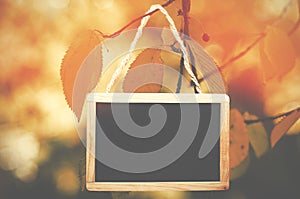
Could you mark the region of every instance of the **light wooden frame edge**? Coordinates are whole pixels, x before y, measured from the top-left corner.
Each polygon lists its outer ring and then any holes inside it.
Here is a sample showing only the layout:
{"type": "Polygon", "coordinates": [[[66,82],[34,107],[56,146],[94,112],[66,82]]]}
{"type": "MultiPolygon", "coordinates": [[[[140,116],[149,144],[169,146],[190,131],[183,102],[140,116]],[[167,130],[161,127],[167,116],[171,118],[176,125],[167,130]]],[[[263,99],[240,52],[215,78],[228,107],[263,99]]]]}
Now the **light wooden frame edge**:
{"type": "MultiPolygon", "coordinates": [[[[93,93],[88,95],[86,102],[87,114],[87,124],[86,169],[86,188],[90,191],[162,191],[166,190],[181,191],[199,191],[222,190],[229,189],[229,177],[230,175],[229,162],[229,97],[225,94],[175,94],[179,95],[185,99],[185,103],[193,102],[196,95],[197,103],[220,103],[221,107],[221,112],[220,123],[220,181],[194,182],[185,181],[187,182],[95,182],[95,158],[93,154],[95,154],[95,138],[96,102],[112,102],[111,98],[115,95],[122,103],[122,99],[128,99],[129,94],[122,93],[118,94],[114,93],[93,93]]],[[[164,103],[174,103],[178,102],[173,93],[135,93],[129,102],[144,102],[146,103],[165,102],[161,100],[168,100],[164,103]]]]}

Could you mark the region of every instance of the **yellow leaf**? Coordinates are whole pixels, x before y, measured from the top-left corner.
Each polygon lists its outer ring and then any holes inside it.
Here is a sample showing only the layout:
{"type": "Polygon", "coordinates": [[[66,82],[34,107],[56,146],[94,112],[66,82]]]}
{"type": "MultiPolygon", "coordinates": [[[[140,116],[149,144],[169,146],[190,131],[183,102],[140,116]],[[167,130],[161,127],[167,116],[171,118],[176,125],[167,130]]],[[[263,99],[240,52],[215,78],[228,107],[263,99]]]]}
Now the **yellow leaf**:
{"type": "Polygon", "coordinates": [[[249,139],[246,126],[244,122],[244,119],[240,112],[236,109],[232,109],[230,112],[230,167],[231,169],[236,167],[248,156],[249,146],[249,139]]]}
{"type": "Polygon", "coordinates": [[[285,75],[295,66],[296,60],[296,55],[294,47],[287,33],[280,29],[276,27],[268,27],[267,34],[261,44],[261,55],[262,67],[265,80],[268,80],[273,78],[277,78],[281,79],[285,75]]]}
{"type": "Polygon", "coordinates": [[[155,93],[160,92],[162,82],[163,78],[163,67],[161,57],[160,59],[161,50],[157,49],[147,49],[140,53],[135,60],[131,65],[128,72],[125,77],[123,84],[123,91],[129,93],[155,93]]]}
{"type": "MultiPolygon", "coordinates": [[[[260,157],[268,151],[269,147],[269,141],[267,133],[262,123],[260,122],[258,123],[248,124],[247,127],[250,143],[252,146],[256,156],[259,157],[260,157]]],[[[247,120],[254,120],[258,119],[257,116],[251,115],[247,112],[244,114],[244,118],[247,120]]]]}
{"type": "Polygon", "coordinates": [[[70,46],[63,59],[61,66],[60,74],[64,92],[66,100],[68,104],[74,112],[78,120],[80,119],[81,113],[85,98],[86,94],[91,91],[96,85],[100,77],[102,68],[102,55],[101,46],[96,46],[103,40],[96,32],[92,30],[88,30],[79,34],[70,46]]]}
{"type": "Polygon", "coordinates": [[[294,111],[279,122],[273,129],[271,133],[271,138],[270,136],[271,144],[271,145],[273,148],[280,139],[295,123],[300,117],[300,110],[299,108],[295,110],[294,111]]]}
{"type": "Polygon", "coordinates": [[[297,120],[291,127],[287,132],[286,134],[289,135],[295,135],[300,134],[300,120],[297,120]]]}
{"type": "MultiPolygon", "coordinates": [[[[110,82],[112,77],[116,71],[119,67],[126,54],[124,54],[124,55],[117,58],[112,61],[108,66],[104,66],[101,76],[101,77],[96,87],[95,92],[98,92],[102,93],[107,91],[106,90],[110,82]]],[[[115,81],[115,84],[111,87],[110,92],[123,92],[122,89],[122,82],[126,74],[126,70],[122,70],[122,71],[115,81]]],[[[129,65],[131,65],[140,53],[143,52],[143,49],[134,50],[128,62],[129,65]]],[[[105,59],[105,57],[102,58],[105,59]]]]}
{"type": "Polygon", "coordinates": [[[189,55],[191,64],[196,68],[197,77],[200,78],[198,79],[203,78],[204,80],[200,86],[203,92],[216,93],[225,93],[226,88],[225,87],[222,77],[216,64],[212,57],[197,43],[192,40],[186,40],[187,45],[189,50],[189,55]]]}
{"type": "Polygon", "coordinates": [[[231,169],[230,172],[230,180],[235,180],[237,179],[246,173],[246,171],[247,171],[250,164],[250,159],[249,155],[236,167],[231,169]]]}

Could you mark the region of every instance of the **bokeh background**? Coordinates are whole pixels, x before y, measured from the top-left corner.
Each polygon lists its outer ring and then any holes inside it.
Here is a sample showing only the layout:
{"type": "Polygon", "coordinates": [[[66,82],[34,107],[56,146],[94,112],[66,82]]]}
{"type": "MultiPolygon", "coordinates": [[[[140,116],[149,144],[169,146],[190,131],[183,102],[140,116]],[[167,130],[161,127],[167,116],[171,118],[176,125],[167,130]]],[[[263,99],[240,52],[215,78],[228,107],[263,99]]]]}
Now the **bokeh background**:
{"type": "MultiPolygon", "coordinates": [[[[61,62],[69,45],[79,32],[89,29],[98,29],[105,33],[112,33],[133,19],[141,15],[154,3],[164,4],[166,0],[148,0],[144,1],[120,0],[0,0],[0,153],[0,198],[113,198],[228,198],[239,199],[262,198],[297,198],[300,194],[300,171],[300,150],[299,121],[293,126],[274,148],[267,147],[259,158],[251,146],[246,157],[238,164],[239,168],[235,170],[230,190],[219,192],[191,192],[113,193],[106,192],[100,193],[81,191],[85,150],[78,136],[73,113],[66,103],[60,79],[60,68],[61,62]]],[[[300,1],[294,0],[225,0],[191,0],[190,21],[190,36],[201,44],[220,66],[227,63],[222,72],[231,100],[232,107],[242,114],[248,112],[259,117],[273,116],[293,109],[300,106],[300,45],[299,10],[300,1]],[[249,47],[263,33],[272,34],[261,39],[236,61],[230,61],[230,59],[249,47]],[[205,33],[209,35],[209,39],[202,37],[205,33]],[[269,49],[282,49],[274,52],[269,49]]],[[[180,30],[183,26],[183,20],[180,14],[181,0],[176,0],[166,8],[180,30]]],[[[161,14],[155,14],[148,25],[162,27],[167,25],[161,14]]],[[[268,136],[273,125],[273,121],[269,121],[265,126],[268,136]]],[[[137,22],[128,28],[138,27],[137,22]]]]}

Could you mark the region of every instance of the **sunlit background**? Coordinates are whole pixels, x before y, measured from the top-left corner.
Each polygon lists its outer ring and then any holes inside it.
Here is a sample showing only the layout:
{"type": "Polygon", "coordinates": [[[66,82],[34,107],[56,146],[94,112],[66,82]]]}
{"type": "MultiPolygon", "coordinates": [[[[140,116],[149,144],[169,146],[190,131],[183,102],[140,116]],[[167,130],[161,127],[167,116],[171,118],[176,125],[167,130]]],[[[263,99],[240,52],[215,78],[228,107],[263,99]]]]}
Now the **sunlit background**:
{"type": "MultiPolygon", "coordinates": [[[[105,33],[112,33],[133,19],[141,15],[154,3],[164,4],[167,0],[42,0],[0,0],[0,150],[0,198],[18,198],[22,197],[41,198],[112,198],[112,193],[93,193],[81,191],[82,183],[81,174],[84,170],[82,163],[85,152],[76,130],[73,113],[66,103],[60,79],[60,65],[63,57],[71,42],[79,32],[88,29],[98,29],[105,33]]],[[[288,34],[299,19],[299,0],[278,0],[191,0],[190,23],[190,35],[206,49],[220,66],[231,58],[245,49],[263,32],[274,31],[274,36],[252,47],[249,52],[236,61],[231,63],[222,71],[233,106],[242,112],[246,111],[259,116],[269,116],[288,111],[300,106],[300,28],[288,34]],[[284,50],[276,56],[263,50],[274,47],[282,46],[284,50]],[[202,37],[205,32],[210,36],[209,41],[204,41],[202,37]],[[280,37],[283,33],[287,36],[280,37]]],[[[113,198],[199,198],[234,198],[241,199],[266,197],[280,198],[276,191],[281,189],[288,194],[299,195],[300,163],[299,164],[300,150],[299,123],[288,132],[294,136],[285,136],[277,146],[261,158],[256,158],[251,150],[248,157],[252,160],[247,165],[238,180],[233,180],[231,190],[226,192],[186,193],[114,193],[113,198]],[[259,188],[254,176],[265,176],[259,178],[263,186],[259,188]]],[[[166,8],[175,21],[178,29],[182,28],[183,18],[177,14],[182,2],[177,0],[166,8]]],[[[155,14],[148,25],[162,27],[167,25],[161,14],[155,14]]],[[[129,28],[138,27],[137,23],[129,28]]]]}

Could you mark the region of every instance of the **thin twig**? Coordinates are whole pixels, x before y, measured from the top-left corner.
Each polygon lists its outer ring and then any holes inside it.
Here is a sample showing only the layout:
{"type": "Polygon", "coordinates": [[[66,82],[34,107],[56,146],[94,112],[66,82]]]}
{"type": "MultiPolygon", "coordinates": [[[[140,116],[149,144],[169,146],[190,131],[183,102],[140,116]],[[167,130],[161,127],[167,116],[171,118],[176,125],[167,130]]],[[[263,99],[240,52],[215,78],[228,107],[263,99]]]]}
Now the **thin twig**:
{"type": "Polygon", "coordinates": [[[219,67],[220,69],[224,69],[231,63],[239,59],[245,55],[260,41],[266,36],[266,33],[264,32],[260,34],[258,38],[245,49],[235,56],[231,58],[226,62],[219,67]]]}
{"type": "MultiPolygon", "coordinates": [[[[158,11],[158,9],[155,10],[151,12],[140,16],[134,19],[121,28],[117,31],[111,34],[105,34],[99,30],[95,29],[94,31],[98,32],[103,38],[113,38],[119,35],[126,29],[131,25],[138,21],[139,21],[143,18],[147,16],[151,16],[152,15],[158,11]]],[[[168,0],[166,3],[162,4],[162,7],[166,7],[168,6],[176,0],[168,0]]]]}
{"type": "Polygon", "coordinates": [[[262,122],[269,120],[274,120],[279,118],[288,116],[289,115],[293,112],[296,111],[300,111],[300,107],[297,108],[292,110],[284,113],[279,114],[279,115],[268,117],[261,118],[253,120],[244,120],[245,124],[249,125],[250,124],[262,122]]]}
{"type": "Polygon", "coordinates": [[[260,41],[265,37],[266,33],[261,33],[259,37],[252,43],[246,48],[240,52],[240,53],[235,56],[234,56],[228,60],[228,61],[221,65],[217,68],[209,73],[204,75],[203,77],[199,79],[199,83],[200,83],[211,76],[215,74],[215,73],[220,71],[224,69],[232,63],[239,59],[245,55],[260,41]]]}

